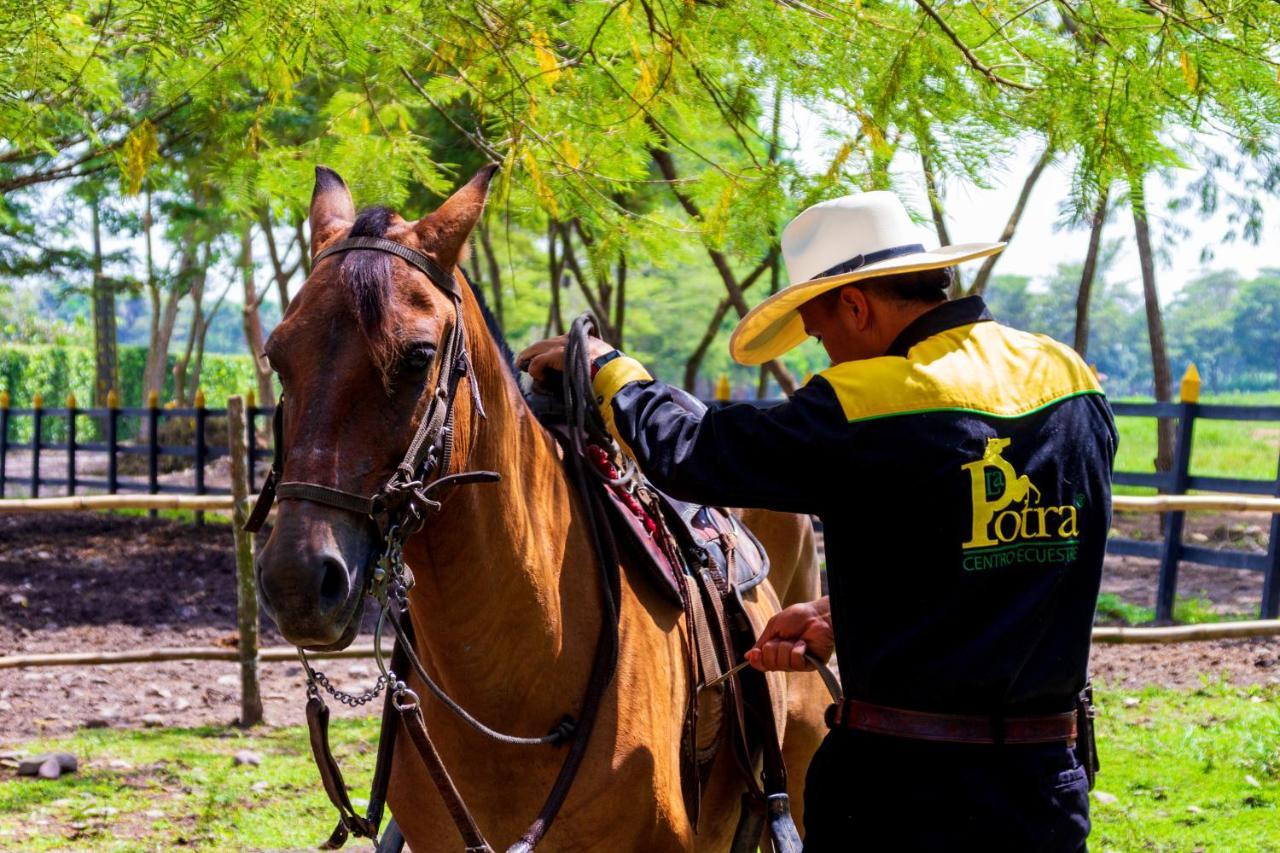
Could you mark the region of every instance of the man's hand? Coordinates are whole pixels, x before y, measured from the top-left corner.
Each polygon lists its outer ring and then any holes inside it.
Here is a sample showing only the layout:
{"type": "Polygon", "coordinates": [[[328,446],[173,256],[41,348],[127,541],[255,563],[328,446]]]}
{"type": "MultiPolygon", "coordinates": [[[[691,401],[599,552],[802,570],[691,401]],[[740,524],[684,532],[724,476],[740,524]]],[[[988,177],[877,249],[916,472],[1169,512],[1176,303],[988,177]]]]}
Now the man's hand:
{"type": "Polygon", "coordinates": [[[835,641],[831,620],[829,599],[824,597],[816,601],[797,604],[781,610],[771,618],[764,628],[755,646],[745,654],[746,659],[754,668],[764,671],[792,671],[807,670],[812,667],[805,659],[806,652],[825,662],[834,653],[835,641]]]}
{"type": "MultiPolygon", "coordinates": [[[[527,371],[537,382],[542,382],[548,370],[563,372],[564,367],[566,340],[567,336],[563,335],[535,342],[521,352],[516,360],[516,368],[527,371]]],[[[615,347],[591,335],[588,339],[588,356],[591,361],[612,351],[615,347]]]]}

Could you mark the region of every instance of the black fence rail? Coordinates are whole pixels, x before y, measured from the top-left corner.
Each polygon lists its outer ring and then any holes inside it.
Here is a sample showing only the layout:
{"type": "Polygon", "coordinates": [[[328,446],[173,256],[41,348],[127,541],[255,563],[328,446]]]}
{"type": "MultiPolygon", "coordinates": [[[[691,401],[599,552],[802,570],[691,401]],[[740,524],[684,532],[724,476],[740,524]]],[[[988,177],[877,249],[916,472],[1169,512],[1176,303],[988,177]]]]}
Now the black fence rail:
{"type": "MultiPolygon", "coordinates": [[[[191,408],[136,407],[80,408],[10,408],[0,396],[0,499],[9,496],[8,456],[15,450],[30,451],[30,471],[20,479],[31,497],[38,497],[42,487],[62,486],[69,496],[81,490],[158,493],[229,494],[229,488],[206,484],[208,463],[228,455],[227,445],[208,443],[209,421],[226,418],[226,409],[207,409],[200,400],[191,408]],[[191,458],[194,484],[163,483],[158,476],[161,457],[191,458]],[[105,477],[84,477],[76,470],[79,452],[105,452],[108,461],[105,477]],[[163,444],[164,423],[181,418],[192,419],[190,444],[163,444]],[[146,457],[146,479],[120,477],[120,458],[129,455],[146,457]],[[40,464],[43,451],[66,452],[63,471],[49,474],[40,464]],[[11,425],[21,418],[31,419],[30,440],[10,442],[11,425]],[[88,418],[100,436],[81,441],[76,420],[88,418]],[[130,417],[139,422],[132,441],[121,439],[122,423],[130,417]],[[47,440],[49,424],[61,421],[60,440],[47,440]]],[[[1189,471],[1196,420],[1261,421],[1280,422],[1280,406],[1214,405],[1188,401],[1176,403],[1112,403],[1116,416],[1175,420],[1176,436],[1173,470],[1154,473],[1116,471],[1113,478],[1116,485],[1151,487],[1165,494],[1182,495],[1191,491],[1280,496],[1280,473],[1272,480],[1195,475],[1189,471]]],[[[1156,615],[1158,622],[1172,621],[1180,562],[1187,561],[1205,565],[1262,572],[1264,580],[1260,613],[1263,618],[1280,618],[1280,514],[1272,514],[1266,553],[1211,548],[1183,542],[1185,512],[1167,512],[1161,541],[1111,537],[1108,543],[1109,554],[1150,558],[1159,562],[1156,615]]],[[[269,425],[275,408],[255,405],[246,406],[249,488],[257,489],[272,457],[269,425]]],[[[752,401],[757,405],[773,405],[779,401],[752,401]]],[[[711,406],[725,405],[718,399],[711,406]]]]}
{"type": "Polygon", "coordinates": [[[122,407],[78,408],[71,397],[65,407],[44,407],[38,396],[28,408],[10,407],[6,396],[0,396],[0,499],[8,497],[19,487],[31,497],[40,497],[43,490],[60,487],[68,496],[88,491],[120,493],[230,494],[230,487],[207,484],[208,464],[229,454],[226,444],[211,444],[208,439],[210,422],[220,418],[225,423],[226,409],[207,409],[199,396],[194,407],[122,407]],[[162,482],[161,459],[190,459],[192,483],[162,482]],[[105,470],[84,474],[82,462],[88,452],[105,455],[105,470]],[[165,443],[166,426],[185,421],[182,443],[165,443]],[[122,470],[121,461],[127,458],[142,458],[145,474],[122,470]],[[29,463],[28,470],[15,477],[9,465],[17,455],[29,463]],[[50,452],[64,454],[52,466],[47,464],[50,452]],[[30,437],[20,441],[10,439],[16,431],[30,437]]]}
{"type": "MultiPolygon", "coordinates": [[[[1118,485],[1152,487],[1165,494],[1183,495],[1191,491],[1272,496],[1280,496],[1280,470],[1274,480],[1193,475],[1190,469],[1195,425],[1198,420],[1251,421],[1280,421],[1280,406],[1221,405],[1184,401],[1177,403],[1111,403],[1114,415],[1176,420],[1176,436],[1172,471],[1151,473],[1115,472],[1113,482],[1118,485]]],[[[1156,620],[1164,623],[1172,620],[1180,561],[1187,561],[1211,566],[1264,572],[1261,618],[1277,618],[1280,614],[1280,514],[1272,514],[1267,551],[1263,554],[1233,549],[1216,549],[1183,542],[1185,512],[1166,513],[1161,542],[1114,537],[1108,540],[1108,551],[1113,554],[1146,557],[1160,562],[1156,604],[1156,620]]]]}

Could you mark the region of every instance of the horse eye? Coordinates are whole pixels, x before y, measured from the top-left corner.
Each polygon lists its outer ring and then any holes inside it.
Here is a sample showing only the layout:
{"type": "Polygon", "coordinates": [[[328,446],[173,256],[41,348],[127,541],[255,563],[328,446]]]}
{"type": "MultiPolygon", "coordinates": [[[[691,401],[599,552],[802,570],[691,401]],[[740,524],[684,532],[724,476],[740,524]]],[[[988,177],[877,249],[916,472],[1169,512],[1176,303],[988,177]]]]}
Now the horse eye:
{"type": "Polygon", "coordinates": [[[427,369],[435,355],[436,349],[434,345],[428,344],[417,344],[410,347],[405,353],[401,361],[401,366],[403,370],[415,373],[421,373],[427,369]]]}

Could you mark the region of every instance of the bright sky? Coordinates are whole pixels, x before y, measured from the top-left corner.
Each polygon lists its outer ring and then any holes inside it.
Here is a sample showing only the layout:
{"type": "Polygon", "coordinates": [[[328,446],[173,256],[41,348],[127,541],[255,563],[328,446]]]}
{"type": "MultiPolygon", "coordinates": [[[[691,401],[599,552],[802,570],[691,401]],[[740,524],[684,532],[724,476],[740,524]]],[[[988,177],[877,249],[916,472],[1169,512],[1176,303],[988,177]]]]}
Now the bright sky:
{"type": "MultiPolygon", "coordinates": [[[[1192,211],[1180,212],[1174,221],[1166,205],[1200,175],[1196,169],[1179,170],[1171,186],[1156,178],[1148,178],[1147,193],[1152,217],[1153,243],[1158,254],[1157,283],[1165,301],[1181,286],[1207,269],[1233,268],[1250,278],[1262,267],[1280,267],[1280,244],[1265,239],[1255,246],[1241,239],[1227,245],[1221,238],[1231,229],[1226,209],[1205,220],[1192,211]],[[1165,226],[1173,221],[1191,231],[1190,239],[1168,239],[1165,226]],[[1201,251],[1212,247],[1216,257],[1205,264],[1201,260],[1201,251]]],[[[1045,170],[1035,187],[1015,236],[995,269],[995,274],[1012,273],[1038,277],[1052,273],[1059,262],[1081,262],[1088,246],[1088,229],[1057,230],[1061,202],[1070,195],[1071,163],[1056,162],[1045,170]]],[[[961,180],[945,180],[943,193],[950,237],[955,243],[997,240],[1014,206],[1024,179],[1040,152],[1037,139],[1019,146],[1003,171],[989,177],[990,188],[983,189],[961,180]]],[[[815,171],[825,170],[839,144],[823,136],[823,118],[799,104],[789,104],[784,111],[784,132],[803,168],[815,171]]],[[[1107,224],[1103,240],[1122,239],[1122,248],[1113,269],[1113,278],[1139,283],[1140,277],[1132,217],[1127,207],[1119,207],[1107,224]]],[[[911,152],[896,159],[893,165],[898,192],[910,209],[927,217],[929,209],[917,157],[911,152]]],[[[1263,200],[1267,233],[1273,233],[1280,218],[1280,199],[1268,197],[1263,200]]],[[[929,248],[937,245],[936,231],[928,224],[921,228],[922,242],[929,248]]],[[[1216,140],[1206,137],[1200,143],[1217,147],[1216,140]]]]}

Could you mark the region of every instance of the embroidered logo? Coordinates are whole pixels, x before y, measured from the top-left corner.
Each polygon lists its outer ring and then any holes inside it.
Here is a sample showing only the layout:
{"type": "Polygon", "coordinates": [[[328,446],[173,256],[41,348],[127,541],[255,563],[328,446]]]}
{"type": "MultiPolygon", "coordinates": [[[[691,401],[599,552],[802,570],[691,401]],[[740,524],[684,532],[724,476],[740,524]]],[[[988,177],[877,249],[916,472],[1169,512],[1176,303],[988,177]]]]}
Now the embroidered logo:
{"type": "Polygon", "coordinates": [[[1019,474],[1002,454],[1012,441],[1007,438],[989,438],[981,459],[961,465],[970,477],[972,501],[972,529],[970,539],[962,545],[965,570],[974,571],[1026,563],[1057,565],[1074,562],[1078,551],[1079,511],[1083,506],[1083,495],[1071,505],[1041,505],[1041,492],[1026,474],[1019,474]]]}

